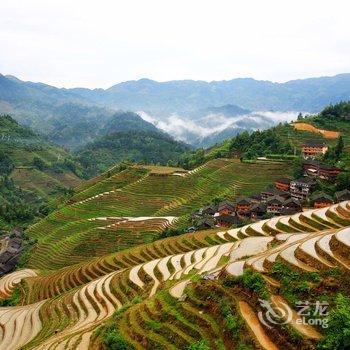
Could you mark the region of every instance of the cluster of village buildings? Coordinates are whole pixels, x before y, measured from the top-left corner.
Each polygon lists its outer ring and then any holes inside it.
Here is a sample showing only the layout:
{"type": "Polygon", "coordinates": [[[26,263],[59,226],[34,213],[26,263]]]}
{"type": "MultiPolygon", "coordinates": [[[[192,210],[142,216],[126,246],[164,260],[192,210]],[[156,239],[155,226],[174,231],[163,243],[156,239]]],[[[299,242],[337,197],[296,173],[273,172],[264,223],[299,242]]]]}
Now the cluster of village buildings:
{"type": "Polygon", "coordinates": [[[23,249],[23,236],[22,238],[23,232],[20,230],[15,229],[9,234],[5,234],[1,237],[0,242],[0,276],[7,273],[11,271],[15,268],[17,264],[21,253],[23,249]]]}
{"type": "Polygon", "coordinates": [[[323,163],[315,159],[318,155],[325,154],[328,148],[323,142],[311,141],[302,145],[302,153],[304,160],[303,165],[303,170],[304,176],[298,179],[282,178],[278,180],[259,193],[252,194],[249,197],[241,198],[233,202],[225,200],[216,205],[210,205],[203,208],[193,215],[193,222],[199,222],[201,226],[208,227],[220,226],[221,227],[227,227],[238,226],[249,220],[253,221],[276,215],[290,215],[303,211],[303,205],[307,202],[315,208],[322,208],[343,200],[350,200],[350,191],[347,190],[336,192],[334,198],[324,193],[313,194],[315,187],[317,178],[330,180],[334,179],[341,171],[341,169],[323,163]]]}

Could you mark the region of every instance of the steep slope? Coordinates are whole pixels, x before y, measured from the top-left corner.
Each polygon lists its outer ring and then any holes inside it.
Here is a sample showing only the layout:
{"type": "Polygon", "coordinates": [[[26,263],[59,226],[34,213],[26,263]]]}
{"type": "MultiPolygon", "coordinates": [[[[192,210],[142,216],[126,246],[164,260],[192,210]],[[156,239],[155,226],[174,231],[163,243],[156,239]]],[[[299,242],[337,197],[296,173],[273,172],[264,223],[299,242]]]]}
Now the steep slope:
{"type": "MultiPolygon", "coordinates": [[[[209,160],[222,157],[230,157],[234,155],[238,155],[246,159],[256,159],[257,157],[270,156],[281,157],[297,155],[301,155],[301,145],[307,141],[314,140],[321,140],[333,150],[338,141],[338,137],[341,136],[344,143],[344,150],[338,165],[348,170],[350,166],[350,121],[349,116],[350,102],[341,102],[337,104],[329,106],[316,115],[306,116],[295,122],[291,123],[284,123],[263,131],[256,131],[252,133],[244,132],[232,138],[226,140],[212,147],[205,150],[193,151],[181,160],[180,165],[186,168],[200,165],[209,160]]],[[[332,155],[334,163],[338,161],[332,155]]],[[[326,161],[332,162],[332,158],[326,161]]]]}
{"type": "Polygon", "coordinates": [[[135,162],[141,162],[145,164],[158,164],[177,163],[182,155],[190,149],[187,145],[176,141],[166,134],[160,131],[152,124],[143,120],[140,116],[130,111],[125,113],[117,113],[110,119],[101,132],[103,136],[79,149],[75,153],[76,159],[84,168],[86,173],[91,177],[95,176],[105,171],[116,163],[127,160],[135,162]]]}
{"type": "Polygon", "coordinates": [[[181,226],[188,216],[216,197],[225,197],[233,199],[239,196],[244,196],[263,189],[272,181],[289,172],[282,164],[242,164],[238,160],[218,159],[207,163],[202,167],[190,172],[175,168],[132,166],[109,171],[109,175],[104,180],[92,183],[90,187],[85,187],[72,198],[70,204],[56,211],[29,229],[28,234],[38,240],[38,244],[30,258],[29,263],[32,268],[50,269],[87,260],[92,257],[137,245],[157,238],[165,225],[181,226]],[[54,255],[49,253],[55,251],[54,255]]]}
{"type": "MultiPolygon", "coordinates": [[[[341,349],[348,329],[349,306],[345,295],[349,293],[350,203],[344,202],[322,210],[314,210],[298,214],[300,223],[309,217],[313,217],[314,232],[304,232],[286,233],[282,227],[272,234],[269,227],[276,226],[276,219],[267,220],[264,225],[250,224],[239,229],[217,232],[205,231],[169,238],[113,254],[92,259],[85,263],[44,274],[29,270],[15,272],[0,280],[0,292],[4,295],[15,295],[21,299],[22,306],[5,306],[0,309],[2,327],[0,349],[25,348],[105,349],[123,345],[126,349],[231,349],[235,348],[262,349],[341,349]],[[329,308],[326,315],[318,314],[313,308],[310,317],[302,317],[298,312],[298,300],[305,300],[313,305],[322,300],[329,308]],[[316,222],[321,219],[323,223],[329,222],[329,228],[319,229],[316,222]],[[335,221],[339,224],[337,228],[331,227],[335,221]]],[[[288,216],[279,218],[288,224],[293,229],[296,218],[288,216]]],[[[14,298],[4,299],[9,305],[14,298]]]]}
{"type": "Polygon", "coordinates": [[[1,181],[1,201],[3,205],[1,215],[5,222],[16,221],[16,217],[19,216],[25,221],[36,213],[46,200],[49,200],[52,194],[61,192],[79,185],[82,181],[76,174],[79,170],[64,149],[53,145],[44,140],[30,129],[22,126],[9,116],[0,116],[0,170],[2,178],[1,181]]]}
{"type": "Polygon", "coordinates": [[[0,151],[6,155],[10,162],[8,175],[13,178],[16,185],[25,188],[36,189],[42,195],[46,195],[55,188],[47,185],[50,183],[63,187],[74,187],[80,184],[81,180],[70,170],[68,162],[69,156],[65,150],[59,147],[52,145],[28,128],[20,125],[11,116],[0,116],[0,132],[1,136],[0,145],[0,151]],[[46,184],[39,185],[41,180],[45,178],[46,184]],[[36,176],[31,175],[32,173],[36,176]]]}

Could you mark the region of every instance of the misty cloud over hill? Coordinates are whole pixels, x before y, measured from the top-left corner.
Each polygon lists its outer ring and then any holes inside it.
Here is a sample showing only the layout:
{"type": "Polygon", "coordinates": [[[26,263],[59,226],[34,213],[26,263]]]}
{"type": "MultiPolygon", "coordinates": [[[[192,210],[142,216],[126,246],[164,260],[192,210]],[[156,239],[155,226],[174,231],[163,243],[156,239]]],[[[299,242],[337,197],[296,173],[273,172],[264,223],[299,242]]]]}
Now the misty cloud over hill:
{"type": "Polygon", "coordinates": [[[145,120],[153,124],[165,132],[170,134],[176,139],[187,143],[197,147],[207,147],[246,130],[250,131],[266,129],[281,122],[289,122],[296,119],[299,112],[281,112],[265,111],[251,112],[234,116],[228,116],[222,113],[218,114],[209,113],[196,120],[189,120],[188,118],[175,114],[170,116],[165,119],[161,120],[142,111],[137,113],[145,120]]]}
{"type": "Polygon", "coordinates": [[[92,141],[98,137],[101,129],[117,111],[142,111],[142,117],[177,139],[185,141],[196,146],[207,146],[245,130],[265,129],[281,121],[288,121],[296,117],[297,111],[317,112],[327,105],[341,101],[350,99],[350,74],[342,74],[335,76],[291,81],[286,83],[276,83],[251,79],[235,79],[227,81],[216,81],[210,82],[189,80],[160,82],[144,79],[119,83],[107,89],[87,89],[83,88],[61,89],[46,84],[21,81],[15,77],[0,75],[0,113],[9,113],[23,124],[30,126],[45,135],[51,140],[69,148],[75,148],[92,141]]]}

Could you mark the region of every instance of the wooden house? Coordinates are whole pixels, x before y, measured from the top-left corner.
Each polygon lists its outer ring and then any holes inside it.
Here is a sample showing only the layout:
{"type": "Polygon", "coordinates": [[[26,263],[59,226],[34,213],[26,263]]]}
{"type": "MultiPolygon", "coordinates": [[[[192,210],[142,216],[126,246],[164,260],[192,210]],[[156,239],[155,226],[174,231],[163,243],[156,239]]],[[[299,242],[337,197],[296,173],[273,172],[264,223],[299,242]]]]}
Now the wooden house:
{"type": "Polygon", "coordinates": [[[218,206],[218,211],[219,215],[229,215],[235,212],[235,207],[234,203],[227,201],[222,201],[218,206]]]}
{"type": "Polygon", "coordinates": [[[267,212],[269,213],[273,213],[278,214],[282,211],[283,207],[283,202],[284,204],[285,200],[283,197],[279,196],[273,196],[268,199],[266,203],[267,205],[267,212]]]}
{"type": "Polygon", "coordinates": [[[335,192],[335,197],[337,201],[338,202],[347,201],[345,200],[350,200],[350,191],[347,189],[341,191],[335,192]]]}
{"type": "Polygon", "coordinates": [[[243,199],[239,199],[236,203],[236,210],[237,214],[246,216],[250,214],[250,210],[252,205],[252,202],[250,198],[241,198],[243,199]]]}
{"type": "Polygon", "coordinates": [[[324,141],[320,140],[308,140],[302,144],[302,150],[301,148],[302,155],[305,159],[310,158],[314,158],[327,152],[328,148],[327,144],[324,141]]]}
{"type": "Polygon", "coordinates": [[[303,177],[295,180],[290,181],[290,191],[292,198],[297,198],[295,199],[303,200],[307,198],[311,193],[313,189],[316,184],[314,180],[307,177],[303,177]]]}
{"type": "Polygon", "coordinates": [[[292,181],[288,178],[281,178],[275,181],[275,188],[279,190],[285,191],[289,191],[290,187],[290,181],[292,181]]]}
{"type": "Polygon", "coordinates": [[[316,195],[312,198],[312,200],[314,208],[322,208],[327,207],[333,204],[333,199],[329,195],[322,193],[320,193],[316,195]]]}
{"type": "Polygon", "coordinates": [[[262,219],[267,212],[267,205],[264,203],[255,203],[257,204],[253,204],[250,211],[250,215],[251,219],[255,220],[259,220],[262,219]]]}
{"type": "Polygon", "coordinates": [[[237,216],[227,215],[220,215],[215,218],[218,226],[223,227],[229,228],[233,226],[241,223],[241,221],[237,216]]]}
{"type": "Polygon", "coordinates": [[[315,160],[308,160],[304,162],[303,163],[303,170],[305,175],[312,177],[317,177],[323,179],[334,179],[342,170],[336,167],[325,164],[315,160]]]}

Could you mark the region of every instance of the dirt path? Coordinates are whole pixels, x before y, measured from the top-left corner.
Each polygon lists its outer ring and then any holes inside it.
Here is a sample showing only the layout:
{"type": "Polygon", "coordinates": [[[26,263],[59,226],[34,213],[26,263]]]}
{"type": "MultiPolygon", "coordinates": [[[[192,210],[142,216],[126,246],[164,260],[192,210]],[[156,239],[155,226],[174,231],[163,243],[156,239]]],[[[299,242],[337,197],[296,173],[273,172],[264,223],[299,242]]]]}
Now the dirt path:
{"type": "Polygon", "coordinates": [[[299,123],[299,122],[293,124],[294,128],[301,131],[306,131],[318,134],[320,134],[327,139],[337,139],[340,135],[340,133],[336,131],[332,131],[321,129],[319,129],[310,124],[306,123],[299,123]]]}
{"type": "Polygon", "coordinates": [[[288,315],[292,315],[291,320],[291,326],[306,337],[312,339],[320,339],[322,336],[315,328],[309,325],[300,324],[298,321],[300,317],[297,312],[296,312],[290,308],[286,301],[280,296],[276,295],[275,295],[271,297],[272,304],[273,303],[279,310],[284,310],[283,314],[288,315]]]}
{"type": "Polygon", "coordinates": [[[267,350],[279,350],[279,349],[270,339],[265,332],[256,315],[253,310],[249,305],[249,304],[243,301],[239,301],[239,308],[242,315],[242,316],[251,330],[261,347],[267,350]]]}

